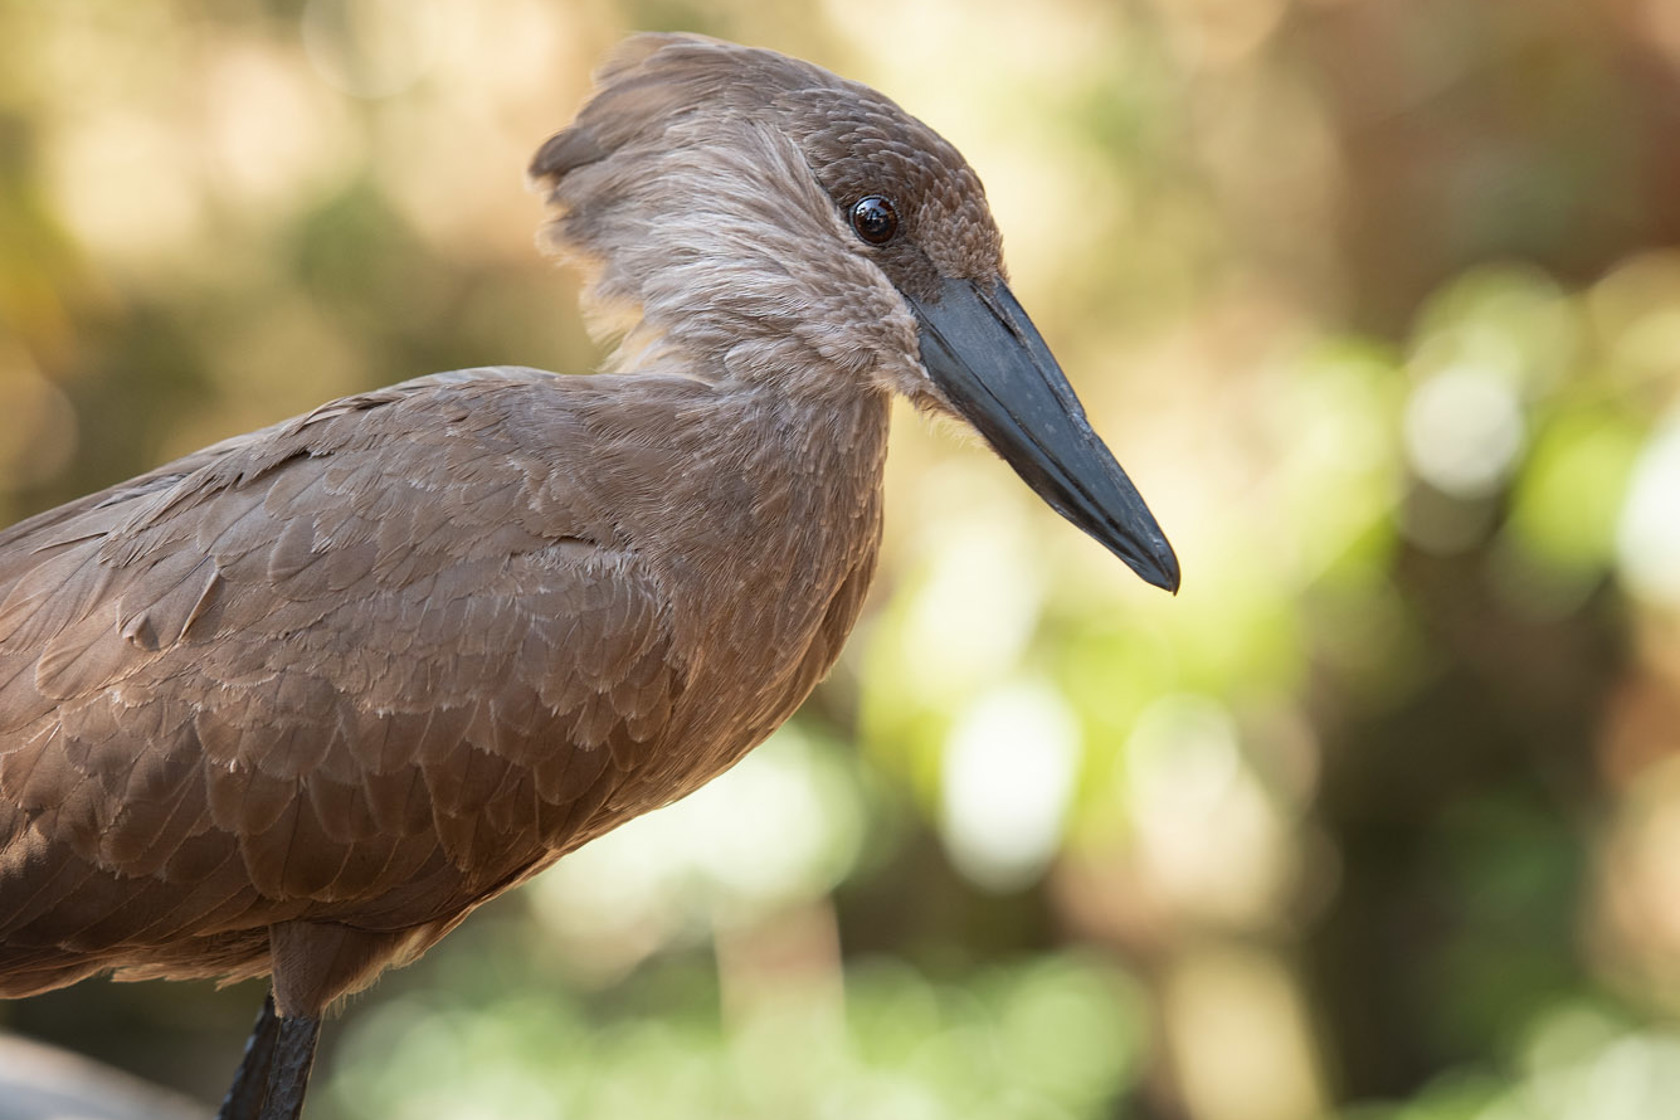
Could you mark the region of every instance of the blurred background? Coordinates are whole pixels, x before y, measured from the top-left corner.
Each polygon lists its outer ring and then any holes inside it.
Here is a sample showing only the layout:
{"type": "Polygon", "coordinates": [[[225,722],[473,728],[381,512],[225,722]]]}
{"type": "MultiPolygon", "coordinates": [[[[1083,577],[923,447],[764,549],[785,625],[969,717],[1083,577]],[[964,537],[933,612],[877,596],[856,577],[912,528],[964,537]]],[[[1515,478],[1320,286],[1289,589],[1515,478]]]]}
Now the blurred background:
{"type": "MultiPolygon", "coordinates": [[[[630,29],[692,29],[793,52],[879,87],[958,144],[988,184],[1018,292],[1176,544],[1186,575],[1177,599],[1154,592],[1044,507],[983,449],[904,414],[895,428],[884,564],[871,607],[831,680],[772,742],[696,797],[608,836],[480,912],[417,966],[391,975],[328,1028],[310,1107],[316,1120],[880,1117],[895,1120],[1647,1120],[1680,1110],[1680,6],[1669,0],[799,0],[0,0],[0,515],[8,521],[332,397],[441,369],[502,362],[587,372],[600,356],[574,312],[575,284],[531,248],[542,209],[521,183],[528,154],[577,107],[604,52],[630,29]]],[[[214,1103],[227,1083],[262,988],[96,982],[0,1008],[0,1027],[69,1047],[214,1103]]]]}

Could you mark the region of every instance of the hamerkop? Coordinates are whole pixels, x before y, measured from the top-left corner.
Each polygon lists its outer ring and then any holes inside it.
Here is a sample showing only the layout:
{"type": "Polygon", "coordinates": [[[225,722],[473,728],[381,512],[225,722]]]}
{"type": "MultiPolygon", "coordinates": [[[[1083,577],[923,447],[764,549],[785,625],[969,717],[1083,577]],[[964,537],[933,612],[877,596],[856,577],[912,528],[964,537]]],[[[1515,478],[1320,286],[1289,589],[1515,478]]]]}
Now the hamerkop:
{"type": "Polygon", "coordinates": [[[529,170],[554,208],[551,243],[589,271],[593,298],[626,333],[608,374],[574,378],[510,366],[442,373],[326,404],[305,415],[223,443],[11,527],[0,547],[0,996],[23,997],[113,970],[120,979],[272,976],[272,992],[222,1110],[225,1117],[292,1117],[300,1110],[320,1017],[332,1001],[426,950],[479,905],[628,819],[682,796],[724,770],[786,720],[833,662],[857,616],[876,562],[890,396],[969,422],[1044,500],[1154,584],[1176,589],[1178,562],[1143,501],[1093,430],[1049,351],[1005,283],[999,237],[976,176],[952,146],[881,94],[796,59],[693,36],[642,35],[620,48],[575,122],[542,145],[529,170]]]}

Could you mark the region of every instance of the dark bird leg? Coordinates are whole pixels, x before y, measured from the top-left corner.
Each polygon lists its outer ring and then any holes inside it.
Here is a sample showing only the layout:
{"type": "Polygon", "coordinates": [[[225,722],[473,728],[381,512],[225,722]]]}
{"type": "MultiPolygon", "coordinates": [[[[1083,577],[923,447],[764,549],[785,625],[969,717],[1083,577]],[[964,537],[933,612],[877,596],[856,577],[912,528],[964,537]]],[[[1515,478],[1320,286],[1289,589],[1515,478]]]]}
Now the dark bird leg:
{"type": "Polygon", "coordinates": [[[279,1030],[268,1094],[260,1120],[296,1120],[301,1112],[311,1070],[321,1023],[320,1018],[304,1017],[282,1017],[279,1021],[279,1030]]]}
{"type": "Polygon", "coordinates": [[[257,1020],[247,1040],[242,1058],[230,1087],[217,1114],[217,1120],[255,1120],[267,1095],[275,1047],[281,1021],[275,1010],[273,997],[271,993],[266,996],[257,1020]]]}
{"type": "Polygon", "coordinates": [[[217,1114],[217,1120],[295,1120],[300,1115],[320,1028],[319,1018],[278,1016],[272,993],[266,999],[248,1040],[233,1082],[217,1114]]]}

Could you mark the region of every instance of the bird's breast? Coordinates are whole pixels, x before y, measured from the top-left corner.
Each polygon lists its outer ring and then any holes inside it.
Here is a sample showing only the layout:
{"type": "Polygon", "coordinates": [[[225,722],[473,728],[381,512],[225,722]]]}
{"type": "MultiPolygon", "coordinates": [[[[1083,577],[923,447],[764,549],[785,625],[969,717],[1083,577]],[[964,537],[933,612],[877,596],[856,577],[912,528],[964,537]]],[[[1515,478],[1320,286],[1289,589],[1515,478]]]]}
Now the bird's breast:
{"type": "Polygon", "coordinates": [[[674,710],[661,750],[684,762],[687,771],[671,787],[647,790],[660,804],[683,795],[732,764],[789,717],[832,666],[862,608],[876,565],[882,525],[881,471],[884,463],[887,401],[869,396],[842,408],[765,410],[731,429],[729,440],[711,440],[690,466],[692,482],[681,514],[666,520],[658,562],[669,587],[673,650],[689,671],[682,702],[674,710]]]}

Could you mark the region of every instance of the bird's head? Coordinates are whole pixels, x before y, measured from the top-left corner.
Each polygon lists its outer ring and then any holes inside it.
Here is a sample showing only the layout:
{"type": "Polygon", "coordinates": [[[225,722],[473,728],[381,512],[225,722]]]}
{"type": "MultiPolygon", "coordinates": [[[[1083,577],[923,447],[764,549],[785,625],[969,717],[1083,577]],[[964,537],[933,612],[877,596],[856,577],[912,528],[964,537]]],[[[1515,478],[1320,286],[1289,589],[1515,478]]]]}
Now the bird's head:
{"type": "Polygon", "coordinates": [[[888,390],[973,426],[1047,503],[1111,550],[1149,582],[1176,592],[1180,572],[1172,549],[1135,488],[1093,429],[1051,353],[1007,285],[999,235],[977,176],[950,143],[876,91],[787,56],[696,36],[653,33],[630,38],[597,76],[597,90],[573,123],[543,144],[529,170],[557,213],[548,228],[548,244],[590,273],[589,301],[597,326],[624,337],[614,361],[621,367],[670,369],[713,379],[771,379],[819,392],[811,378],[888,390]]]}

